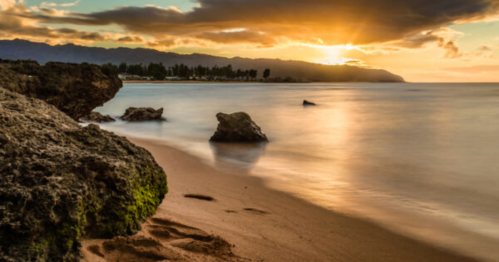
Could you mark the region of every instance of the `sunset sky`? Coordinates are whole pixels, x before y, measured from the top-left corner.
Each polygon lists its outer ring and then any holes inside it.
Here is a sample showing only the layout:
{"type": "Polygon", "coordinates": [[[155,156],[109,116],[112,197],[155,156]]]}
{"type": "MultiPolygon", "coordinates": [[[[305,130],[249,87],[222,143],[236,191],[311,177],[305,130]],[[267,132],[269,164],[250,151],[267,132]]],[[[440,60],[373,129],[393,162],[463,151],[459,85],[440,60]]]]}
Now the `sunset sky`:
{"type": "Polygon", "coordinates": [[[79,45],[109,47],[142,47],[181,53],[203,53],[225,57],[274,58],[329,64],[349,64],[372,68],[382,68],[403,76],[407,81],[422,82],[499,82],[499,0],[304,0],[149,0],[143,1],[121,0],[79,0],[75,1],[9,0],[0,0],[0,39],[17,38],[52,44],[74,43],[79,45]]]}

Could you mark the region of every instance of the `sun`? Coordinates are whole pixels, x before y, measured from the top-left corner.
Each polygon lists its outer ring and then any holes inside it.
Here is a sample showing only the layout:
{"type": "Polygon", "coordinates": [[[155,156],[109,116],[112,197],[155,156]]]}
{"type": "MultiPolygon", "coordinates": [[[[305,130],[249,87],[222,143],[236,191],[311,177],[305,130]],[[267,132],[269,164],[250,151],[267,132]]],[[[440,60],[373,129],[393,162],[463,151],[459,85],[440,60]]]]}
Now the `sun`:
{"type": "Polygon", "coordinates": [[[323,48],[324,56],[324,58],[322,62],[319,63],[330,65],[344,65],[344,61],[342,55],[343,47],[339,46],[333,46],[331,47],[323,48]]]}
{"type": "Polygon", "coordinates": [[[317,49],[322,53],[321,57],[314,60],[313,62],[320,64],[329,65],[360,65],[358,59],[354,59],[346,57],[345,54],[349,51],[357,48],[349,43],[345,45],[326,46],[322,45],[314,45],[313,47],[317,49]]]}
{"type": "Polygon", "coordinates": [[[346,48],[345,46],[319,46],[318,48],[322,51],[323,55],[323,57],[314,62],[326,65],[345,65],[345,58],[342,56],[343,52],[346,48]]]}

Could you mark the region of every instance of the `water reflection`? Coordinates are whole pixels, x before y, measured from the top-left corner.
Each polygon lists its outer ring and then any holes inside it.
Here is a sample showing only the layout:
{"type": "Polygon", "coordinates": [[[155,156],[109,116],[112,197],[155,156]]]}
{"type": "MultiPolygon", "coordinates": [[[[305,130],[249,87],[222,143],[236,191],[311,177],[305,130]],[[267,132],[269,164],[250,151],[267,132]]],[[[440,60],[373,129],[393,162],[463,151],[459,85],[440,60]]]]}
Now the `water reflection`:
{"type": "Polygon", "coordinates": [[[146,84],[126,85],[115,98],[97,111],[104,114],[119,115],[128,107],[138,104],[164,108],[169,122],[132,124],[120,121],[102,125],[111,130],[133,135],[163,140],[214,161],[216,166],[264,177],[271,186],[292,193],[321,206],[366,217],[411,235],[450,247],[498,259],[499,251],[491,246],[499,244],[499,210],[496,205],[499,200],[499,164],[497,160],[499,139],[499,86],[495,84],[339,84],[218,84],[176,84],[158,85],[146,84]],[[232,112],[245,111],[259,124],[272,142],[267,144],[210,144],[206,142],[218,125],[215,116],[219,111],[232,112]],[[317,107],[303,108],[300,104],[306,98],[317,103],[317,107]]]}
{"type": "Polygon", "coordinates": [[[220,168],[235,168],[240,169],[243,171],[247,171],[251,170],[258,161],[263,154],[264,156],[267,143],[246,143],[242,144],[226,143],[217,143],[213,142],[209,144],[213,153],[216,165],[220,168]]]}

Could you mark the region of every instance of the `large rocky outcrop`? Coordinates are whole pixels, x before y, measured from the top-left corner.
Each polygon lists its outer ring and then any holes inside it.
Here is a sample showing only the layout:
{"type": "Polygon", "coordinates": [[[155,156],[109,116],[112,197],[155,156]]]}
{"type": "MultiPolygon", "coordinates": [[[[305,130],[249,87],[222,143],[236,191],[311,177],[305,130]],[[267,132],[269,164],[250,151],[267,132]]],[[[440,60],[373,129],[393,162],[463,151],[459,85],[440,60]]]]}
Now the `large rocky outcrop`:
{"type": "MultiPolygon", "coordinates": [[[[127,139],[102,130],[97,125],[90,125],[84,128],[78,125],[75,121],[52,106],[40,100],[26,97],[0,88],[0,262],[49,261],[80,261],[80,241],[84,236],[99,237],[107,237],[130,234],[139,230],[141,221],[153,214],[167,192],[166,177],[162,169],[158,166],[149,152],[130,143],[127,139]]],[[[32,90],[32,85],[26,85],[27,90],[32,90]]],[[[40,68],[35,63],[32,68],[40,68]]]]}
{"type": "Polygon", "coordinates": [[[122,86],[122,83],[117,74],[98,66],[84,63],[82,64],[70,64],[66,63],[50,62],[43,66],[33,61],[13,61],[0,59],[0,87],[35,98],[41,99],[54,106],[76,120],[91,113],[94,108],[101,106],[107,101],[113,98],[122,86]]]}
{"type": "Polygon", "coordinates": [[[267,142],[268,140],[265,134],[263,134],[260,127],[256,123],[252,121],[251,117],[245,112],[239,112],[231,114],[218,113],[216,116],[219,122],[217,129],[213,136],[211,137],[210,141],[217,142],[241,142],[245,143],[252,142],[267,142]]]}
{"type": "Polygon", "coordinates": [[[121,118],[126,121],[163,121],[166,119],[162,116],[163,112],[163,108],[156,109],[149,107],[140,107],[142,108],[129,107],[121,118]]]}

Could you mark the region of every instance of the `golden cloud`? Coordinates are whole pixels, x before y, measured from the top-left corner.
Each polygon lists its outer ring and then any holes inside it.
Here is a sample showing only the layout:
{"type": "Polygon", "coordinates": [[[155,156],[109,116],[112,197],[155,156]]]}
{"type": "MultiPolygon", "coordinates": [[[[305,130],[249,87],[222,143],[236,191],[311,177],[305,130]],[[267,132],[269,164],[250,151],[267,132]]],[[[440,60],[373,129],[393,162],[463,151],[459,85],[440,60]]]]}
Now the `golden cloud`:
{"type": "MultiPolygon", "coordinates": [[[[54,11],[57,5],[46,3],[37,9],[27,9],[22,1],[17,3],[12,0],[0,0],[2,8],[0,16],[0,30],[23,29],[23,25],[2,20],[1,16],[9,16],[19,20],[35,22],[40,25],[91,26],[96,27],[114,25],[122,28],[122,34],[154,38],[150,45],[172,46],[183,41],[191,42],[206,41],[218,44],[247,44],[259,47],[271,47],[290,43],[315,44],[319,41],[323,45],[331,46],[343,44],[366,45],[391,43],[385,48],[401,49],[421,48],[429,43],[436,43],[448,51],[448,57],[456,57],[460,54],[453,40],[439,35],[438,29],[456,23],[489,19],[498,15],[499,7],[499,0],[407,0],[403,1],[383,0],[272,0],[198,0],[199,6],[188,12],[183,12],[173,7],[166,8],[154,6],[135,7],[131,6],[123,6],[110,10],[91,13],[63,13],[54,11]]],[[[111,41],[128,42],[140,42],[133,39],[116,38],[111,41]]],[[[53,34],[61,33],[53,30],[53,34]]]]}

